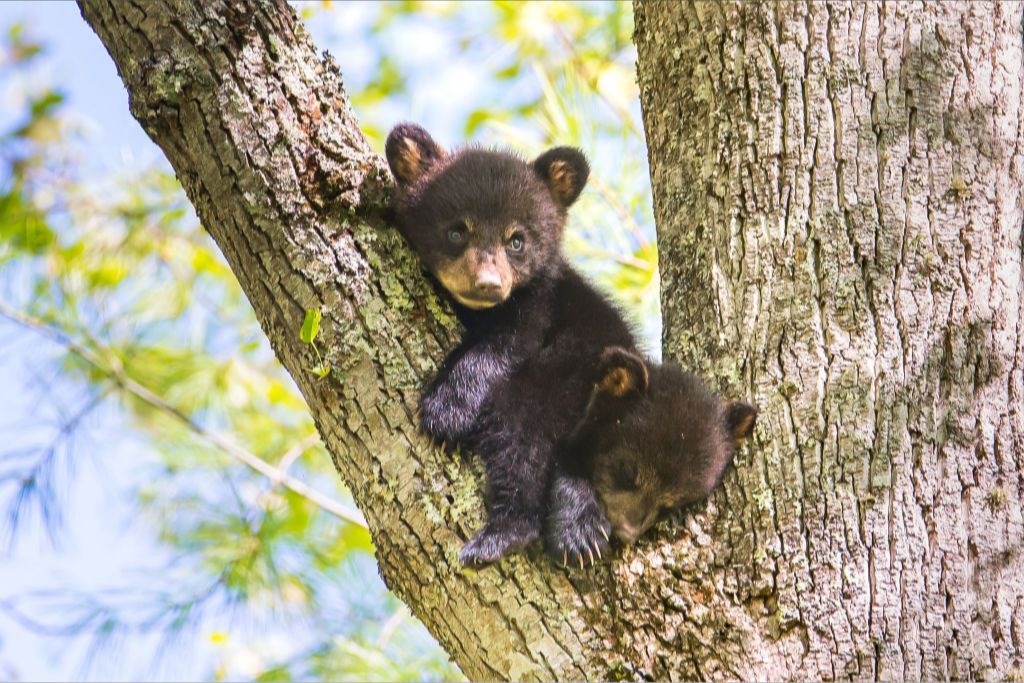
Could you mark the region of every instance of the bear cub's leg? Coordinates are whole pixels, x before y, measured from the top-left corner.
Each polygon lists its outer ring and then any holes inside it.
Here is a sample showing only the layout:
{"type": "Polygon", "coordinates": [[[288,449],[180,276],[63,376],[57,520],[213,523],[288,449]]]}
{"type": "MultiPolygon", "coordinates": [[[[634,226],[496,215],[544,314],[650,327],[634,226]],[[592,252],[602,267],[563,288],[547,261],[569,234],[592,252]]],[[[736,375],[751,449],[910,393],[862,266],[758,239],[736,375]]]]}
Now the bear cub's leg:
{"type": "Polygon", "coordinates": [[[502,432],[482,441],[478,446],[484,458],[489,489],[488,519],[485,525],[460,551],[459,557],[462,564],[471,567],[480,567],[497,561],[505,555],[522,549],[540,537],[545,511],[544,502],[552,457],[551,444],[530,440],[514,433],[502,432]]]}
{"type": "Polygon", "coordinates": [[[423,395],[420,402],[420,428],[438,443],[447,443],[450,447],[465,441],[476,424],[483,404],[494,382],[508,372],[507,354],[493,348],[494,343],[466,341],[450,353],[437,376],[423,395]]]}

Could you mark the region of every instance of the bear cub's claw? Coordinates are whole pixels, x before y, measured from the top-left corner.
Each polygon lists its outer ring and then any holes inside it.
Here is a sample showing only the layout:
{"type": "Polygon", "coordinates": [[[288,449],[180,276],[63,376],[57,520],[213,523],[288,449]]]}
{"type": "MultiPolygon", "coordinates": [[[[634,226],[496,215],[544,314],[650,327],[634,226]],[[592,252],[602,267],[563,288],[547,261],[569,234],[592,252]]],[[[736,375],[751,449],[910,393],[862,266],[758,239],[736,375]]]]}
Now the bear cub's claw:
{"type": "Polygon", "coordinates": [[[593,566],[602,559],[609,546],[611,525],[596,505],[580,513],[573,523],[563,523],[548,531],[547,550],[549,555],[555,563],[567,568],[593,566]]]}
{"type": "Polygon", "coordinates": [[[597,500],[594,490],[586,480],[572,477],[557,476],[553,484],[552,491],[552,507],[549,514],[546,532],[546,551],[555,563],[565,567],[578,567],[582,569],[588,564],[592,566],[602,559],[609,546],[611,527],[597,500]]]}

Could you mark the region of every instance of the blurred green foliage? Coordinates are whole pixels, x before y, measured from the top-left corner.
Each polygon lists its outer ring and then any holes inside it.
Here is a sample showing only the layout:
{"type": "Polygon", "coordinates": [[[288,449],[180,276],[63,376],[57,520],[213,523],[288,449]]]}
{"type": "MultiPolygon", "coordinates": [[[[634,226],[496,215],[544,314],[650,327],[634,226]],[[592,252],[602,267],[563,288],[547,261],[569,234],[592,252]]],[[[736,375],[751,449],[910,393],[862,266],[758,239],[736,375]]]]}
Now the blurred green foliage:
{"type": "MultiPolygon", "coordinates": [[[[372,545],[365,530],[289,483],[297,481],[339,506],[351,506],[296,388],[275,359],[226,263],[197,221],[175,178],[162,167],[124,177],[114,171],[86,177],[81,168],[82,137],[58,87],[39,83],[27,93],[16,120],[0,136],[0,314],[56,344],[55,368],[82,393],[50,444],[0,454],[0,496],[8,542],[14,543],[27,515],[45,521],[52,535],[59,534],[61,501],[56,482],[62,440],[97,406],[114,406],[156,458],[106,466],[150,469],[135,492],[138,512],[175,559],[154,581],[129,582],[117,595],[43,591],[3,604],[29,624],[56,615],[58,636],[90,635],[116,649],[119,633],[161,633],[170,652],[183,635],[197,636],[210,614],[228,613],[283,629],[304,625],[288,652],[267,655],[249,629],[217,630],[205,636],[226,649],[210,678],[361,680],[421,680],[459,677],[458,670],[373,574],[372,545]],[[272,467],[271,477],[245,459],[256,458],[272,467]]],[[[372,53],[373,77],[349,92],[367,133],[379,147],[390,124],[385,105],[400,106],[413,88],[429,86],[409,73],[392,33],[404,25],[428,22],[459,50],[491,55],[474,65],[500,95],[471,107],[461,123],[465,136],[507,145],[531,155],[552,144],[578,144],[595,161],[591,187],[575,210],[566,244],[571,256],[651,332],[657,328],[657,259],[633,65],[631,6],[627,3],[395,2],[377,5],[364,48],[372,53]]],[[[3,40],[0,79],[12,80],[47,53],[24,26],[13,26],[3,40]]],[[[305,18],[320,21],[346,7],[325,3],[300,7],[305,18]]],[[[308,320],[300,334],[315,346],[317,320],[308,320]]]]}

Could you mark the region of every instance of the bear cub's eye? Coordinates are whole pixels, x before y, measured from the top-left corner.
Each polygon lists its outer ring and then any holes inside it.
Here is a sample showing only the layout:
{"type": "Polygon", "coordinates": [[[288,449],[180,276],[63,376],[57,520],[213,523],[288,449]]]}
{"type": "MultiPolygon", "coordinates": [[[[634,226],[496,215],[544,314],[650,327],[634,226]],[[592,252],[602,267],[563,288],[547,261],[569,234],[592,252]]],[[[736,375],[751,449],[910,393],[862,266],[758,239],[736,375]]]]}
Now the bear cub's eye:
{"type": "Polygon", "coordinates": [[[511,251],[516,252],[520,252],[523,250],[525,243],[523,238],[521,234],[517,233],[512,235],[508,242],[508,246],[511,251]]]}
{"type": "Polygon", "coordinates": [[[462,222],[452,224],[448,229],[447,236],[449,241],[454,244],[460,244],[464,242],[466,238],[467,232],[466,224],[462,222]]]}
{"type": "Polygon", "coordinates": [[[634,491],[638,489],[638,474],[635,468],[628,465],[623,464],[616,467],[613,471],[613,480],[616,489],[620,491],[634,491]]]}

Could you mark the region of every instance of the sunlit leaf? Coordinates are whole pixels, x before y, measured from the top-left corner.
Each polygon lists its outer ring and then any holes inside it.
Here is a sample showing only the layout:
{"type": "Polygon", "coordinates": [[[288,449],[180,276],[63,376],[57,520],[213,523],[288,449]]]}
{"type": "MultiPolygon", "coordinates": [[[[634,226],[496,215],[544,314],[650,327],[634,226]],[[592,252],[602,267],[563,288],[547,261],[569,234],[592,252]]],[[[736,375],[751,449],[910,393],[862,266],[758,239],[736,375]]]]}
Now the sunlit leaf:
{"type": "Polygon", "coordinates": [[[319,332],[322,315],[320,309],[306,309],[305,316],[300,332],[300,338],[304,343],[311,344],[314,342],[319,332]]]}
{"type": "Polygon", "coordinates": [[[45,216],[25,200],[21,193],[13,191],[0,196],[0,247],[25,252],[30,255],[38,255],[48,249],[56,240],[56,234],[47,224],[45,216]]]}

